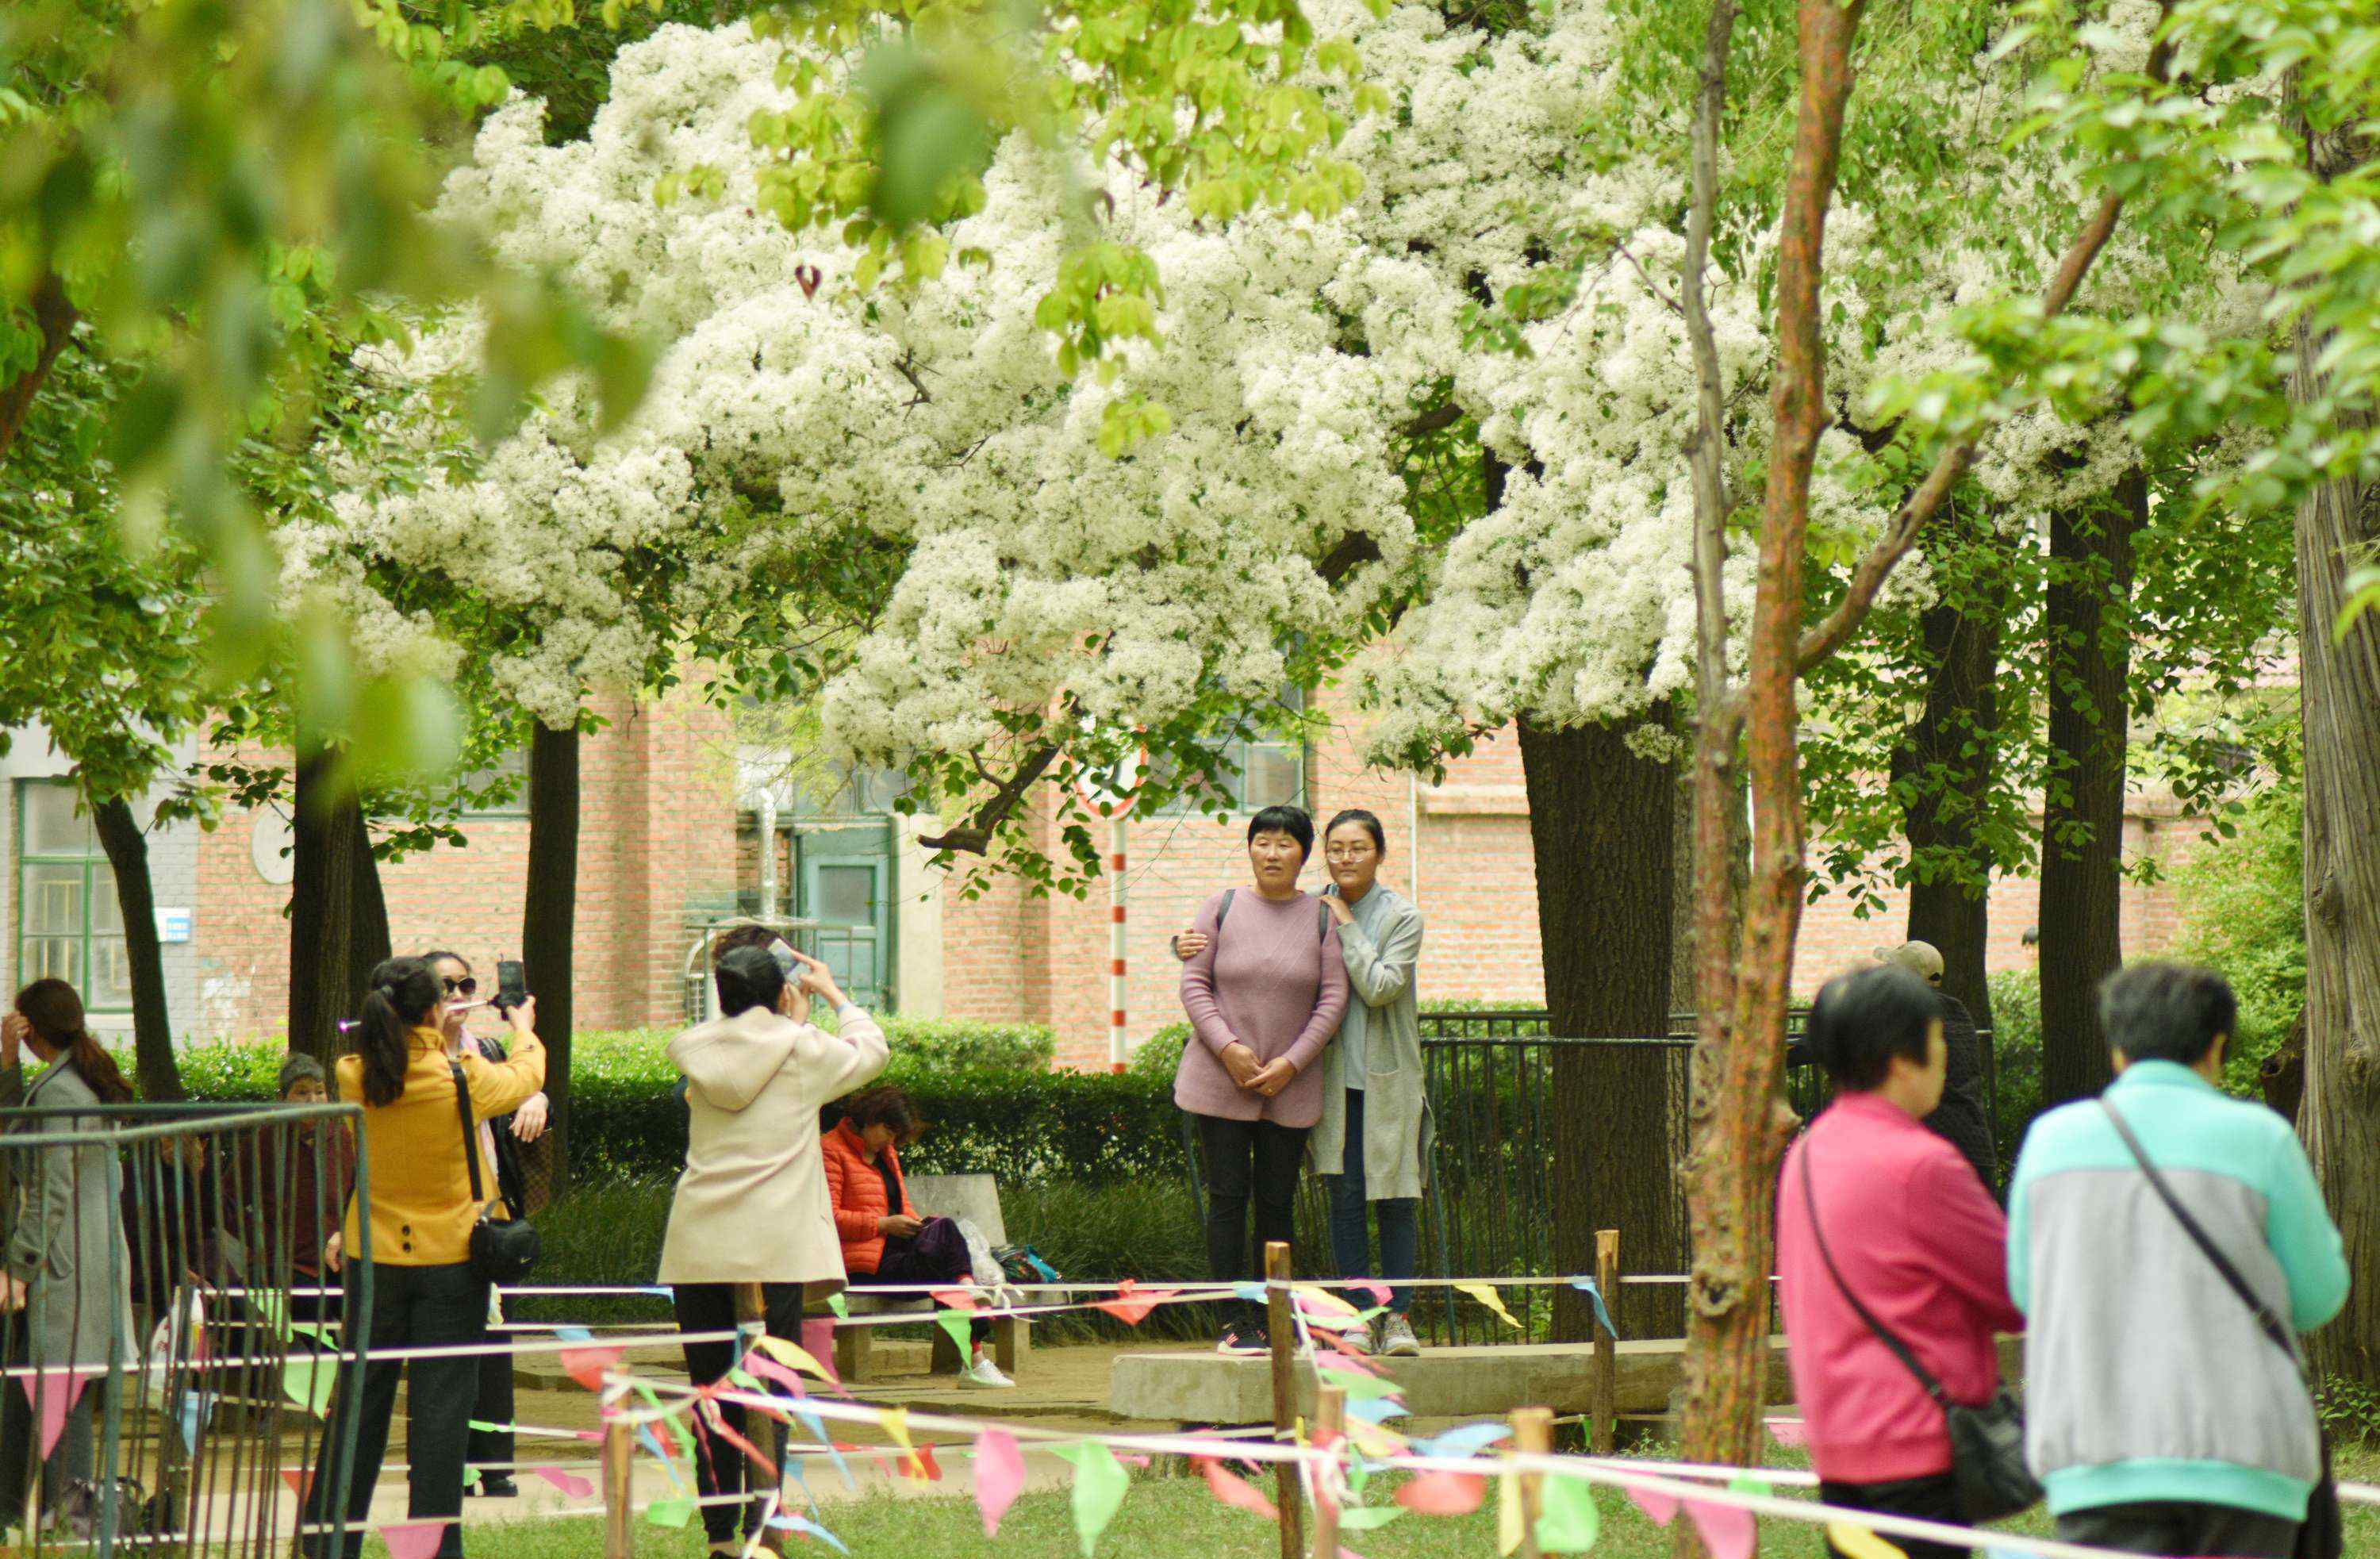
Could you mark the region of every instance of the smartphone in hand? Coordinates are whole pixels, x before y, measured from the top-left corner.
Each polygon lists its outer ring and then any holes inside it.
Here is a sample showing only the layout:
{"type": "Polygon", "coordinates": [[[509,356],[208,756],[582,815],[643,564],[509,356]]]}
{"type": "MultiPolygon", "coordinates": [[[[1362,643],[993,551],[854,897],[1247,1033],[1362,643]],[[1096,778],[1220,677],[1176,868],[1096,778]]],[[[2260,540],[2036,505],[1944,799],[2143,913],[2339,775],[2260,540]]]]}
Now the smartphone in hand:
{"type": "Polygon", "coordinates": [[[529,993],[527,988],[524,964],[517,960],[500,960],[497,965],[498,988],[492,1003],[499,1011],[507,1013],[521,1003],[529,993]]]}

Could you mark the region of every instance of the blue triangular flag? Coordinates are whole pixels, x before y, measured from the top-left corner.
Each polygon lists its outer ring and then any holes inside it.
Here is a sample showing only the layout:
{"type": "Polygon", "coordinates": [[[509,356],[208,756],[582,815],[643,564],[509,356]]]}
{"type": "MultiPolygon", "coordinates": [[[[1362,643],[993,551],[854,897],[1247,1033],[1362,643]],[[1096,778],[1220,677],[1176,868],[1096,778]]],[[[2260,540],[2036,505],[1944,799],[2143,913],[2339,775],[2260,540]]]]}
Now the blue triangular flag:
{"type": "Polygon", "coordinates": [[[1344,1405],[1347,1415],[1377,1425],[1390,1418],[1408,1415],[1408,1409],[1401,1403],[1390,1397],[1350,1399],[1344,1405]]]}
{"type": "Polygon", "coordinates": [[[1490,1421],[1484,1421],[1454,1427],[1430,1439],[1414,1443],[1410,1452],[1415,1455],[1436,1458],[1461,1459],[1475,1456],[1482,1449],[1509,1438],[1511,1431],[1509,1426],[1490,1421]]]}
{"type": "Polygon", "coordinates": [[[1595,1279],[1582,1276],[1572,1279],[1572,1285],[1590,1297],[1598,1322],[1609,1335],[1617,1341],[1619,1334],[1595,1279]]]}
{"type": "Polygon", "coordinates": [[[782,1512],[771,1518],[769,1525],[820,1539],[846,1555],[850,1552],[843,1541],[824,1527],[803,1516],[782,1512]]]}

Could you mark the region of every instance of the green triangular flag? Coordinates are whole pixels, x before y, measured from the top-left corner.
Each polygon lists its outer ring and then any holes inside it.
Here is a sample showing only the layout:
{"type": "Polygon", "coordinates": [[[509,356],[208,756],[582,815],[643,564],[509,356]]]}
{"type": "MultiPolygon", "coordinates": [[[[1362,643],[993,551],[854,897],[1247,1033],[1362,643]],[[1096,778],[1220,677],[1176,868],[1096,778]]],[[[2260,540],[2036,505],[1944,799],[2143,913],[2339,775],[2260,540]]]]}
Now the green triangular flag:
{"type": "Polygon", "coordinates": [[[294,1403],[319,1417],[325,1415],[331,1401],[338,1363],[336,1359],[308,1357],[287,1360],[285,1368],[284,1391],[294,1403]]]}
{"type": "Polygon", "coordinates": [[[1599,1534],[1599,1513],[1588,1486],[1578,1480],[1554,1475],[1543,1480],[1539,1517],[1536,1524],[1536,1539],[1539,1549],[1548,1553],[1585,1553],[1593,1547],[1599,1534]]]}
{"type": "Polygon", "coordinates": [[[1105,1444],[1098,1442],[1084,1442],[1054,1448],[1054,1454],[1072,1464],[1075,1470],[1072,1506],[1085,1559],[1092,1559],[1098,1539],[1122,1505],[1128,1485],[1128,1475],[1105,1444]]]}
{"type": "Polygon", "coordinates": [[[286,1340],[291,1328],[290,1322],[281,1297],[270,1290],[259,1287],[249,1291],[245,1296],[248,1305],[264,1322],[275,1338],[286,1340]]]}
{"type": "Polygon", "coordinates": [[[1318,1365],[1318,1372],[1325,1383],[1342,1391],[1348,1400],[1377,1399],[1397,1395],[1403,1389],[1393,1381],[1349,1370],[1336,1369],[1325,1363],[1318,1365]]]}
{"type": "Polygon", "coordinates": [[[692,1518],[697,1509],[693,1501],[682,1498],[670,1498],[654,1502],[647,1507],[646,1516],[649,1521],[661,1527],[683,1529],[692,1518]]]}
{"type": "Polygon", "coordinates": [[[1356,1531],[1370,1530],[1385,1525],[1403,1514],[1401,1508],[1393,1506],[1343,1508],[1340,1514],[1340,1525],[1342,1530],[1356,1531]]]}
{"type": "Polygon", "coordinates": [[[843,1295],[839,1292],[828,1296],[827,1305],[833,1314],[840,1319],[848,1319],[847,1302],[843,1295]]]}
{"type": "Polygon", "coordinates": [[[972,1359],[972,1336],[969,1318],[965,1312],[946,1309],[938,1313],[936,1321],[955,1344],[963,1369],[972,1359]]]}
{"type": "Polygon", "coordinates": [[[1730,1492],[1764,1496],[1774,1492],[1772,1486],[1765,1479],[1746,1473],[1735,1476],[1728,1485],[1730,1492]]]}
{"type": "Polygon", "coordinates": [[[467,1488],[478,1488],[481,1481],[481,1473],[480,1468],[467,1464],[464,1474],[464,1483],[467,1488]]]}

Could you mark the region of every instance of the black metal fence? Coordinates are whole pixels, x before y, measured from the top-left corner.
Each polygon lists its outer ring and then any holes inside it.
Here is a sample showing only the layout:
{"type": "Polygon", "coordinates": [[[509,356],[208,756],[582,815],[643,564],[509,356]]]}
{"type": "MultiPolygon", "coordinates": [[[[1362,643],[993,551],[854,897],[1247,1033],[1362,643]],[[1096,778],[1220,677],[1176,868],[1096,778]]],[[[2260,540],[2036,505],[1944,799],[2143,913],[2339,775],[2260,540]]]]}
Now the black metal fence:
{"type": "MultiPolygon", "coordinates": [[[[369,1196],[352,1139],[355,1105],[168,1104],[46,1108],[0,1108],[0,1235],[6,1241],[9,1306],[0,1313],[0,1353],[7,1377],[0,1415],[0,1525],[13,1552],[184,1554],[261,1559],[287,1551],[304,1481],[321,1465],[346,1486],[354,1435],[323,1457],[323,1414],[339,1370],[332,1307],[289,1290],[320,1286],[297,1262],[336,1230],[348,1185],[369,1196]]],[[[347,1296],[354,1324],[369,1327],[369,1276],[347,1296]]],[[[369,1272],[368,1230],[363,1248],[348,1253],[369,1272]]]]}

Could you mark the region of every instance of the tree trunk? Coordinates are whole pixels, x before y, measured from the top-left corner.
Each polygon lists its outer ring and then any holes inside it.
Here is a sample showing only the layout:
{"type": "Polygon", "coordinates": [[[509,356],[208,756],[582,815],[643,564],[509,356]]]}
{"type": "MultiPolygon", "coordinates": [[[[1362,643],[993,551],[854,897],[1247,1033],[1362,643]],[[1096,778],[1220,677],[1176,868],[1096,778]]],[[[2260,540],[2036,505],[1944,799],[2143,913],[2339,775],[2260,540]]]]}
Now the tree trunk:
{"type": "Polygon", "coordinates": [[[67,296],[63,281],[54,273],[45,273],[36,284],[29,301],[42,342],[30,365],[0,385],[0,460],[6,457],[56,359],[71,338],[78,313],[67,296]]]}
{"type": "MultiPolygon", "coordinates": [[[[2338,481],[2314,490],[2298,507],[2296,541],[2301,621],[2299,637],[2305,782],[2303,871],[2308,981],[2304,1018],[2304,1091],[2299,1123],[2329,1208],[2344,1234],[2353,1285],[2341,1319],[2312,1335],[2311,1353],[2315,1370],[2380,1390],[2380,614],[2365,613],[2342,639],[2334,634],[2349,572],[2380,550],[2380,482],[2338,481]]],[[[2328,392],[2314,365],[2325,342],[2300,325],[2292,397],[2303,403],[2328,392]]],[[[2314,157],[2315,170],[2327,178],[2348,170],[2353,154],[2314,157]]]]}
{"type": "Polygon", "coordinates": [[[2051,518],[2046,627],[2049,656],[2047,731],[2050,757],[2044,811],[2039,923],[2044,1107],[2096,1093],[2113,1076],[2095,1005],[2099,983],[2120,964],[2120,893],[2128,738],[2131,601],[2134,534],[2146,517],[2146,476],[2137,469],[2119,479],[2108,502],[2058,510],[2051,518]]]}
{"type": "Polygon", "coordinates": [[[528,764],[529,836],[522,941],[526,980],[537,1001],[536,1029],[548,1053],[546,1090],[550,1107],[551,1194],[560,1194],[567,1179],[573,1012],[575,915],[580,804],[579,738],[577,727],[556,730],[539,724],[533,731],[528,764]]]}
{"type": "Polygon", "coordinates": [[[331,785],[334,754],[319,748],[300,753],[296,763],[293,813],[293,880],[291,884],[288,1049],[312,1054],[328,1065],[345,1049],[338,1023],[354,1016],[359,993],[353,986],[349,955],[354,901],[353,814],[358,804],[351,790],[331,785]]]}
{"type": "Polygon", "coordinates": [[[172,1102],[187,1098],[174,1051],[145,834],[126,798],[118,798],[98,803],[91,809],[95,830],[111,866],[125,935],[132,993],[136,1081],[144,1102],[172,1102]]]}
{"type": "MultiPolygon", "coordinates": [[[[1528,800],[1549,1027],[1556,1037],[1647,1039],[1666,1034],[1670,991],[1674,778],[1668,763],[1633,752],[1625,738],[1640,725],[1667,725],[1666,704],[1636,718],[1564,730],[1521,722],[1520,741],[1528,800]]],[[[1552,1054],[1552,1252],[1559,1272],[1592,1272],[1596,1228],[1619,1228],[1627,1269],[1639,1273],[1677,1273],[1684,1268],[1683,1219],[1676,1172],[1680,1130],[1670,1108],[1672,1069],[1682,1069],[1683,1052],[1658,1044],[1558,1047],[1552,1054]]],[[[1622,1336],[1673,1335],[1679,1314],[1674,1291],[1639,1285],[1610,1297],[1622,1336]]],[[[1586,1340],[1593,1316],[1565,1289],[1555,1296],[1555,1336],[1561,1340],[1586,1340]]]]}
{"type": "Polygon", "coordinates": [[[358,1001],[369,986],[370,970],[392,956],[392,935],[383,892],[372,849],[368,822],[358,806],[347,810],[350,846],[348,950],[349,990],[358,1001]]]}
{"type": "Polygon", "coordinates": [[[1981,808],[1998,776],[1998,685],[2002,618],[1993,599],[1972,599],[1938,602],[1921,616],[1924,664],[1933,671],[1922,712],[1892,760],[1892,782],[1912,788],[1905,826],[1912,864],[1906,937],[1933,944],[1945,959],[1944,991],[1965,1005],[1982,1028],[1991,1025],[1985,963],[1988,928],[1987,894],[1994,860],[1980,837],[1981,808]]]}

